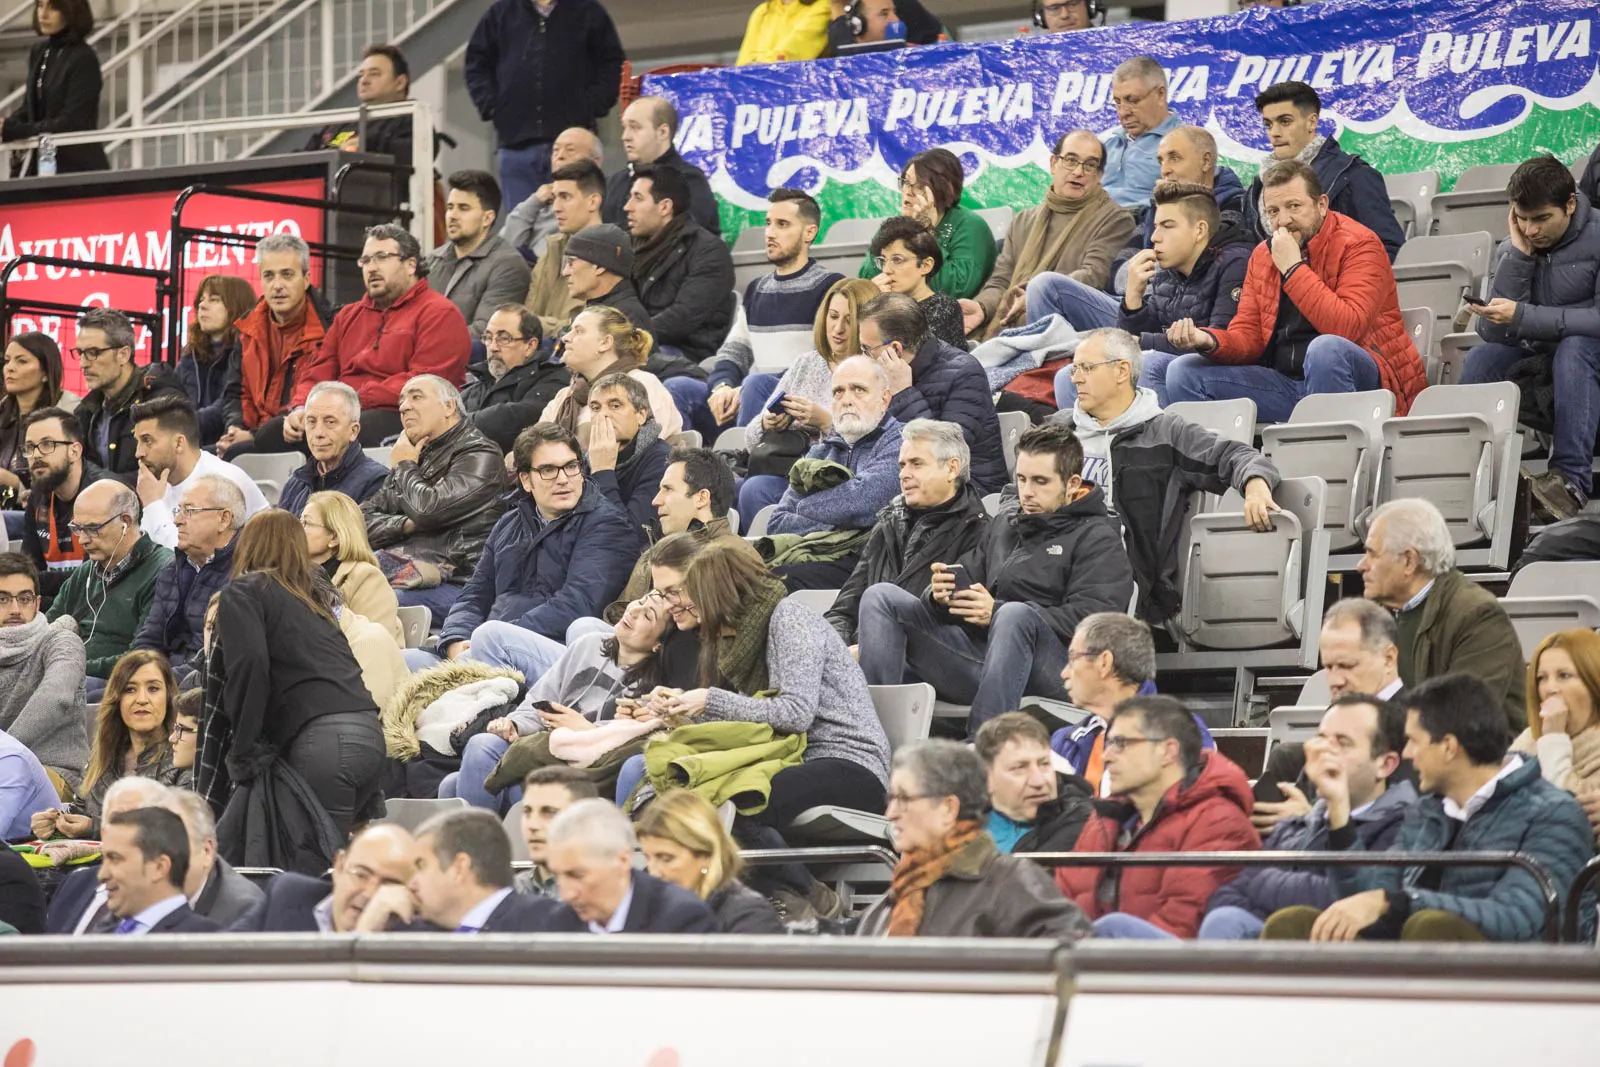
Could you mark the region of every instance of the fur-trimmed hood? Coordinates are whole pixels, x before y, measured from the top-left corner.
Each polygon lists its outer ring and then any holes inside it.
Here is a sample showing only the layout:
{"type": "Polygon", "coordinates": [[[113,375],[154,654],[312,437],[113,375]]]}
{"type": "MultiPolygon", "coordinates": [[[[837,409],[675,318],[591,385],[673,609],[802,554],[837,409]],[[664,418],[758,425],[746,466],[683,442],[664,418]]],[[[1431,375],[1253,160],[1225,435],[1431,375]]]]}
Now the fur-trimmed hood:
{"type": "Polygon", "coordinates": [[[462,686],[492,678],[512,678],[519,682],[523,680],[519,672],[491,667],[480,663],[465,661],[450,661],[413,674],[410,679],[399,687],[382,711],[381,716],[386,748],[389,757],[405,762],[414,759],[421,753],[416,728],[421,713],[443,695],[462,686]]]}

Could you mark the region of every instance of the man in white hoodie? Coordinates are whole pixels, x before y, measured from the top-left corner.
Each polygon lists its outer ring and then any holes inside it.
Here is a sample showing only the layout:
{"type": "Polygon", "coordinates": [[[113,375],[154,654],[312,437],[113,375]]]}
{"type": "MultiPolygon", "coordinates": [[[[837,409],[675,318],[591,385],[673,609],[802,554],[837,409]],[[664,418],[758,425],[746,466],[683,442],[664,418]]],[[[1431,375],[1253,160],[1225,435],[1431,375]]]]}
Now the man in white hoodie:
{"type": "Polygon", "coordinates": [[[1222,493],[1233,487],[1244,495],[1244,513],[1254,529],[1272,530],[1272,513],[1280,510],[1271,498],[1280,476],[1269,460],[1248,445],[1230,441],[1160,408],[1153,390],[1137,387],[1143,354],[1134,335],[1113,327],[1089,332],[1073,354],[1077,404],[1048,420],[1071,423],[1084,452],[1083,478],[1103,488],[1108,508],[1121,523],[1138,590],[1139,615],[1156,627],[1178,611],[1176,523],[1181,522],[1189,492],[1222,493]]]}

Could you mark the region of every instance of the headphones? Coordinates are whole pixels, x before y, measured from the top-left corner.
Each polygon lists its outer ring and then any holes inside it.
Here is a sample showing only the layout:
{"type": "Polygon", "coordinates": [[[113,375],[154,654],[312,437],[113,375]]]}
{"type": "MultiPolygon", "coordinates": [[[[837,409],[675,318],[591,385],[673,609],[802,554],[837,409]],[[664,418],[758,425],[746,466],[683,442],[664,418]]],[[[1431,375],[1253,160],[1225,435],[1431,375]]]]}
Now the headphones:
{"type": "MultiPolygon", "coordinates": [[[[850,0],[845,15],[852,39],[859,39],[867,30],[866,18],[863,9],[865,0],[850,0]]],[[[895,21],[891,21],[886,28],[885,40],[896,39],[893,34],[886,32],[898,24],[901,28],[898,38],[905,38],[904,21],[899,19],[897,13],[895,21]]]]}
{"type": "MultiPolygon", "coordinates": [[[[1091,25],[1103,25],[1103,20],[1106,13],[1106,0],[1084,0],[1091,25]]],[[[1033,0],[1032,11],[1032,26],[1042,29],[1046,28],[1046,23],[1044,11],[1044,0],[1033,0]]]]}

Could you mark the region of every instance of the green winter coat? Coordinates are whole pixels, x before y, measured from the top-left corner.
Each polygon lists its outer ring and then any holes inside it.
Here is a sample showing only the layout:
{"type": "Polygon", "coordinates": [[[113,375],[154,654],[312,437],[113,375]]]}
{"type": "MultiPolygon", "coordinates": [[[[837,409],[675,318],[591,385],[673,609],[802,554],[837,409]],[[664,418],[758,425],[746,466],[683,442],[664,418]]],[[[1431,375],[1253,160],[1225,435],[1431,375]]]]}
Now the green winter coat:
{"type": "Polygon", "coordinates": [[[74,568],[55,597],[47,614],[51,621],[66,615],[75,619],[84,642],[87,677],[108,679],[117,660],[128,651],[141,628],[153,600],[157,577],[173,560],[172,550],[156,545],[147,535],[141,534],[124,562],[124,567],[108,584],[102,579],[99,566],[91,561],[74,568]]]}
{"type": "Polygon", "coordinates": [[[779,735],[768,724],[728,721],[710,721],[679,727],[664,738],[653,740],[644,749],[646,775],[659,794],[673,787],[688,788],[716,807],[731,800],[742,815],[755,815],[767,807],[772,779],[779,771],[802,764],[806,745],[805,734],[779,735]]]}
{"type": "Polygon", "coordinates": [[[1481,679],[1504,700],[1512,736],[1526,727],[1526,666],[1519,638],[1510,620],[1491,593],[1455,569],[1438,575],[1418,611],[1414,635],[1407,619],[1401,618],[1398,672],[1407,687],[1451,671],[1462,671],[1481,679]]]}

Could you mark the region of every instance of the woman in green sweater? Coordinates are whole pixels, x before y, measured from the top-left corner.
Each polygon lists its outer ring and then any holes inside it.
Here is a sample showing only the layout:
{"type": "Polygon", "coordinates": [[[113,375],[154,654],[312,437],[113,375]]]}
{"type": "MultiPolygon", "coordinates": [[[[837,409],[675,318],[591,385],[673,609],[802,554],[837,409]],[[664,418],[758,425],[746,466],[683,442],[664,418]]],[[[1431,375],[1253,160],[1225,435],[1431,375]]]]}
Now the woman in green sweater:
{"type": "MultiPolygon", "coordinates": [[[[974,297],[993,271],[997,257],[997,246],[987,223],[976,212],[959,206],[965,176],[959,158],[946,149],[936,148],[914,155],[900,174],[901,215],[918,220],[934,232],[943,258],[941,268],[927,279],[930,288],[959,300],[974,297]]],[[[874,279],[880,272],[870,253],[858,273],[861,278],[874,279]]]]}

